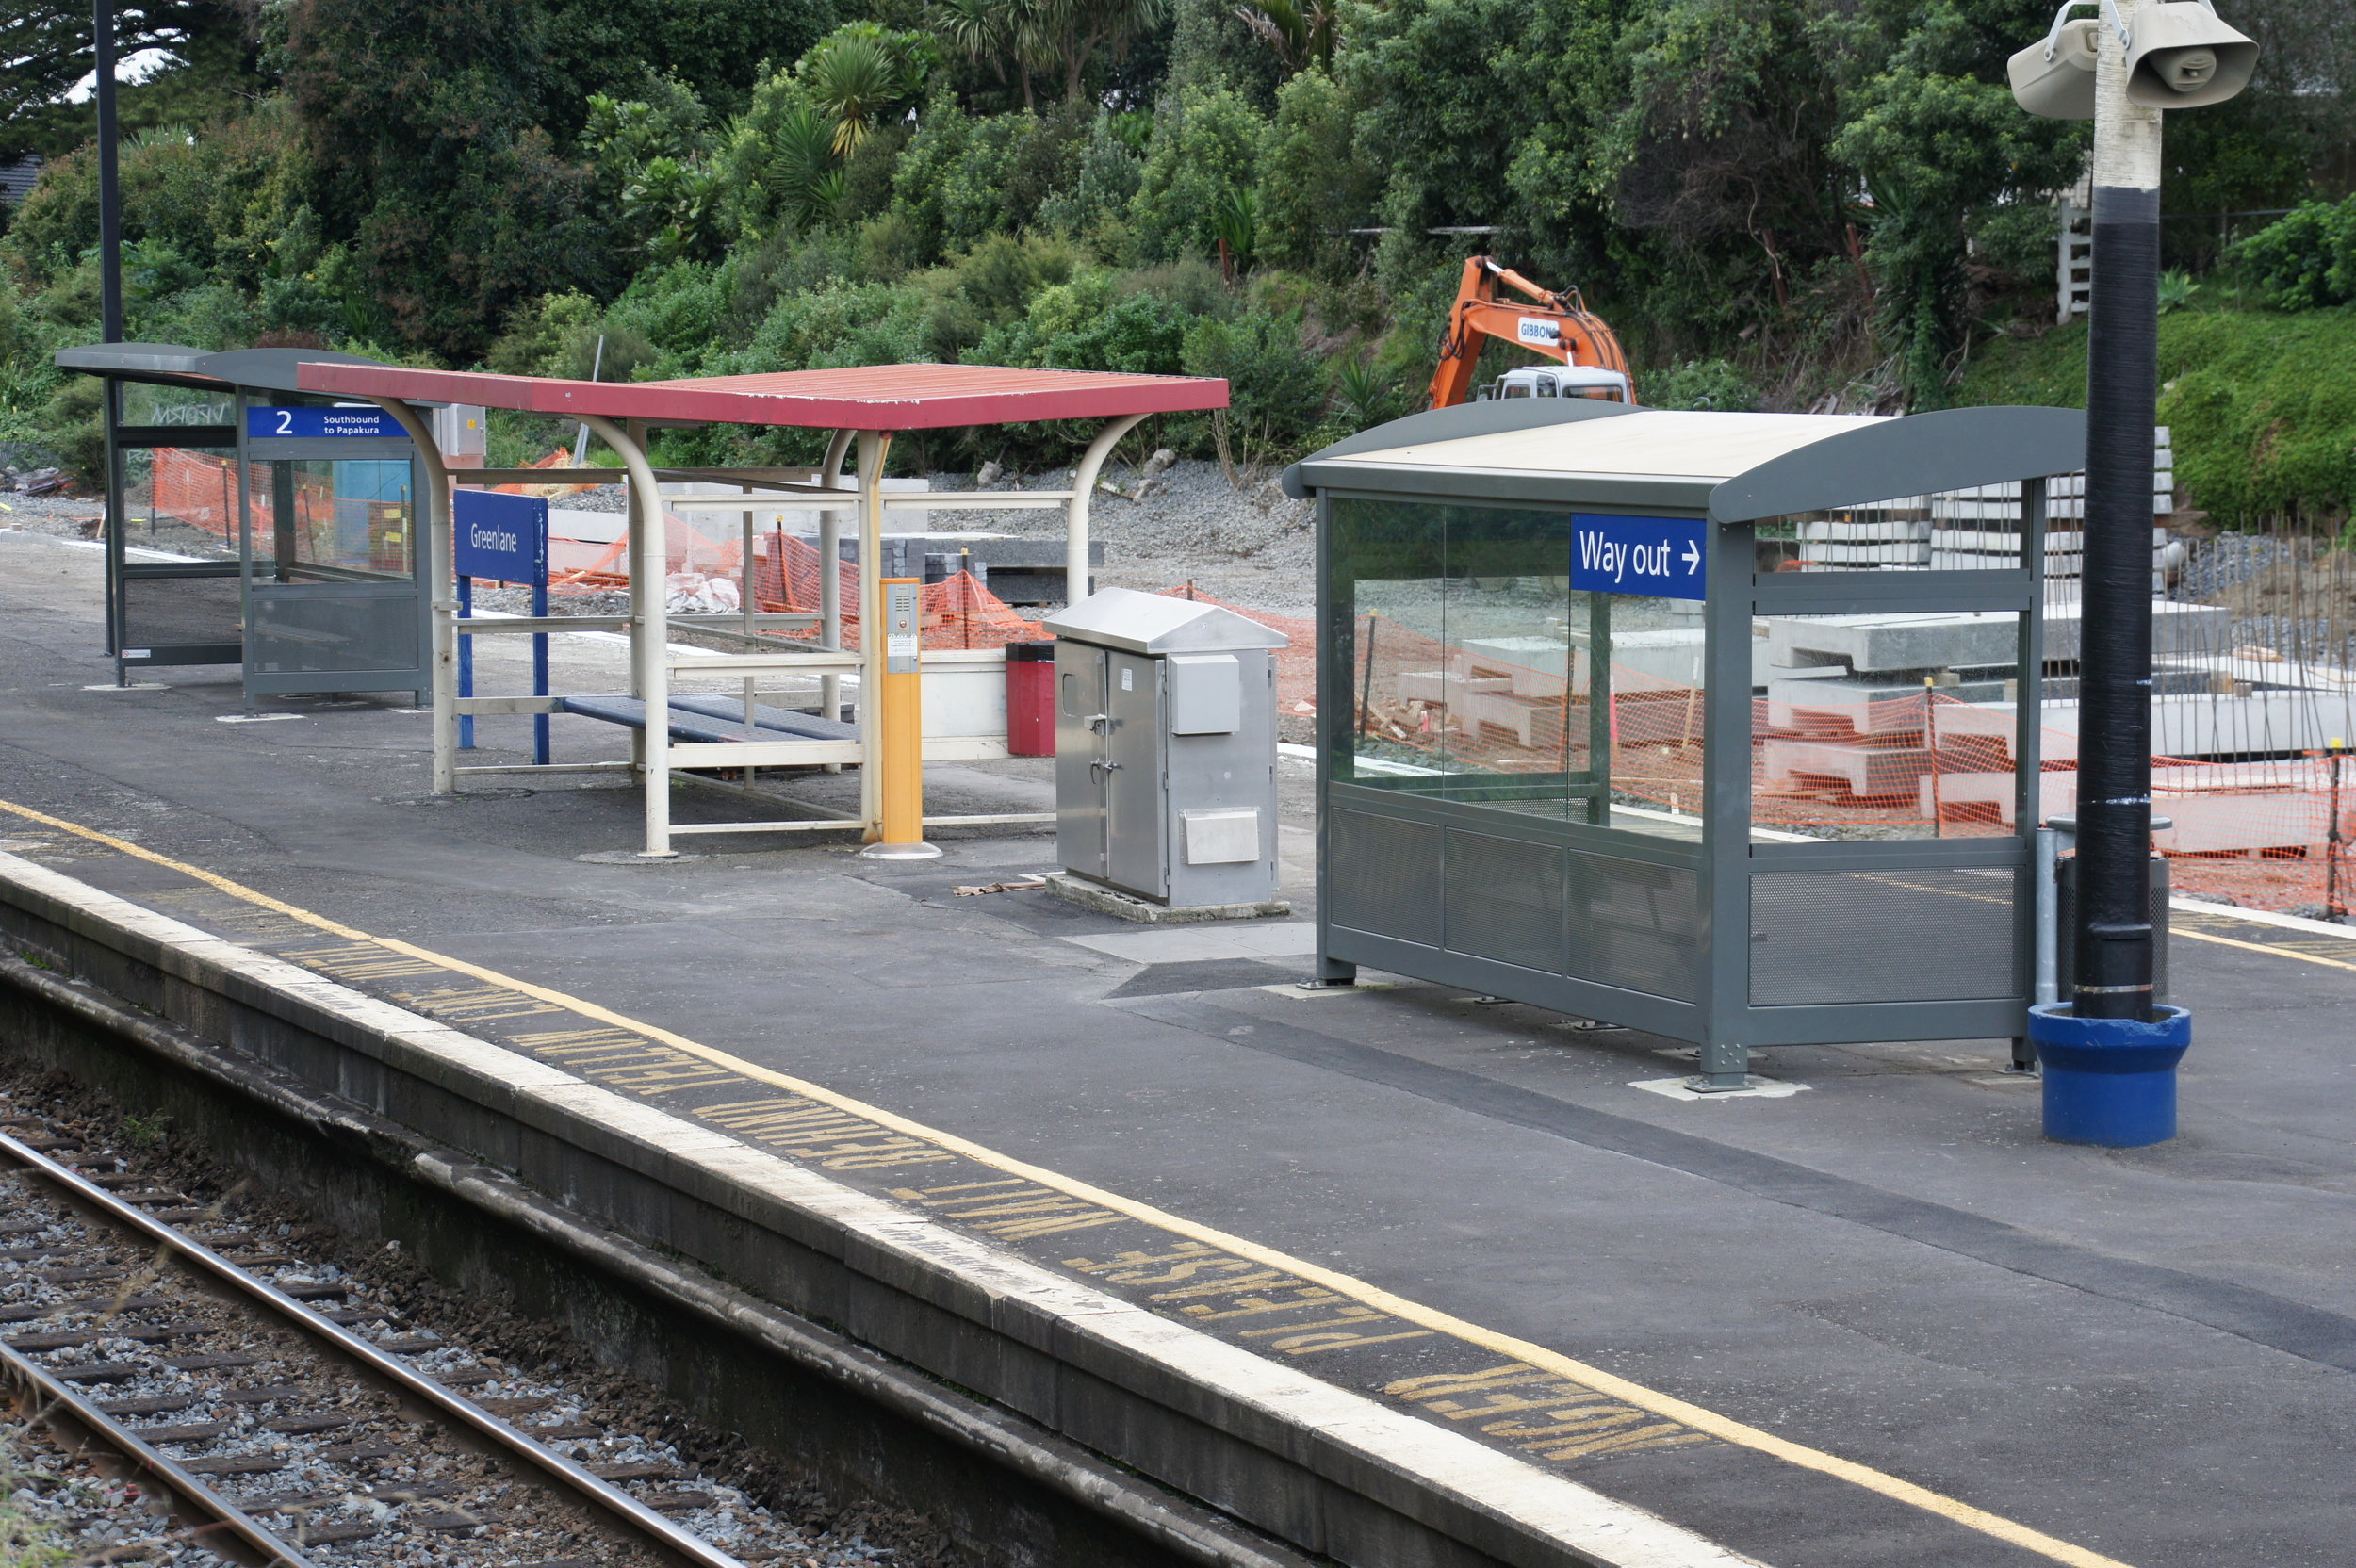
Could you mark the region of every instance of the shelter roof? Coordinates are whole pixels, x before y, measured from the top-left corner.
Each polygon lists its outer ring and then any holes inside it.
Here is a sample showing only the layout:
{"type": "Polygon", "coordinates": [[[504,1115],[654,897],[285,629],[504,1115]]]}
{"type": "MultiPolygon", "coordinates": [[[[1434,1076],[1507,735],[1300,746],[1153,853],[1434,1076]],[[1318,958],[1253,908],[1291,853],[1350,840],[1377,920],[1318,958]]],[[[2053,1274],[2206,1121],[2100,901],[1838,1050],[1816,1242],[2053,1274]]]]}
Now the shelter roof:
{"type": "Polygon", "coordinates": [[[1394,422],[1313,455],[1286,474],[1287,490],[1361,489],[1466,499],[1521,499],[1596,506],[1648,505],[1732,522],[2078,471],[2085,460],[2084,414],[2070,409],[2009,407],[1950,410],[1906,417],[1667,411],[1602,403],[1546,403],[1531,400],[1440,410],[1394,422]]]}
{"type": "Polygon", "coordinates": [[[302,391],[296,377],[301,367],[315,363],[382,367],[382,361],[323,349],[272,348],[214,352],[184,345],[139,342],[114,342],[60,350],[54,358],[59,368],[137,381],[162,381],[279,392],[302,391]]]}
{"type": "Polygon", "coordinates": [[[310,391],[479,405],[577,417],[589,415],[672,423],[712,423],[892,431],[1215,409],[1228,406],[1228,384],[1219,379],[956,365],[909,364],[635,383],[612,383],[392,368],[313,364],[302,371],[302,386],[310,391]]]}

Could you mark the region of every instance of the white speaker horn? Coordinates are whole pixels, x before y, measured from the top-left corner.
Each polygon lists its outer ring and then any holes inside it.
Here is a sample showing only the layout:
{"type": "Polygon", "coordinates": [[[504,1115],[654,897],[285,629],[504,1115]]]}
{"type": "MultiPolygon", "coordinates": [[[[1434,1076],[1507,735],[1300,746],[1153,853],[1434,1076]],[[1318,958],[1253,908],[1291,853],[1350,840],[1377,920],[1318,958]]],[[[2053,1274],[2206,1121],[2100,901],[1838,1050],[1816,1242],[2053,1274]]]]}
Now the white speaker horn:
{"type": "Polygon", "coordinates": [[[2129,74],[2127,96],[2132,103],[2165,110],[2210,106],[2233,98],[2248,85],[2258,57],[2258,44],[2223,23],[2200,0],[2171,0],[2144,8],[2135,17],[2128,56],[2129,74]]]}
{"type": "Polygon", "coordinates": [[[2010,86],[2019,106],[2031,114],[2063,120],[2092,120],[2095,115],[2096,85],[2096,21],[2090,18],[2066,22],[2058,20],[2050,36],[2011,56],[2007,64],[2010,86]]]}

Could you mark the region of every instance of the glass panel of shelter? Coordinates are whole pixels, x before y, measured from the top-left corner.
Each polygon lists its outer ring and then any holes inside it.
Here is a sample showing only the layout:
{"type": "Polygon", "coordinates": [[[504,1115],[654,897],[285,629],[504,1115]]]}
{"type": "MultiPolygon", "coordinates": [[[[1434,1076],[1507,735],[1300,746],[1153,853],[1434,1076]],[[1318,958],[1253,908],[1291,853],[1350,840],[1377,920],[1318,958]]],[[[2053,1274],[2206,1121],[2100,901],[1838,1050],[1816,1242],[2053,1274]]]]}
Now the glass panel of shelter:
{"type": "Polygon", "coordinates": [[[410,460],[299,458],[250,462],[249,474],[253,556],[256,580],[295,581],[407,580],[414,575],[415,534],[414,505],[415,480],[410,460]]]}
{"type": "MultiPolygon", "coordinates": [[[[1939,609],[1857,613],[1762,612],[1754,618],[1751,814],[1754,843],[2006,836],[2018,833],[2022,740],[2021,703],[2037,701],[2037,682],[2022,691],[2020,611],[1939,609]]],[[[2076,576],[2080,534],[2041,530],[2031,514],[2038,482],[1996,484],[1763,520],[1752,526],[1760,578],[1836,572],[1863,581],[1878,575],[2023,570],[2037,544],[2047,579],[2076,576]]]]}
{"type": "Polygon", "coordinates": [[[1704,619],[1700,602],[1580,592],[1570,587],[1572,516],[1562,511],[1335,498],[1329,503],[1333,595],[1350,619],[1350,710],[1331,776],[1364,787],[1415,793],[1526,816],[1549,817],[1685,840],[1699,839],[1704,755],[1704,619]]]}
{"type": "Polygon", "coordinates": [[[124,447],[121,452],[122,533],[125,546],[204,560],[233,562],[237,559],[236,453],[233,447],[124,447]]]}

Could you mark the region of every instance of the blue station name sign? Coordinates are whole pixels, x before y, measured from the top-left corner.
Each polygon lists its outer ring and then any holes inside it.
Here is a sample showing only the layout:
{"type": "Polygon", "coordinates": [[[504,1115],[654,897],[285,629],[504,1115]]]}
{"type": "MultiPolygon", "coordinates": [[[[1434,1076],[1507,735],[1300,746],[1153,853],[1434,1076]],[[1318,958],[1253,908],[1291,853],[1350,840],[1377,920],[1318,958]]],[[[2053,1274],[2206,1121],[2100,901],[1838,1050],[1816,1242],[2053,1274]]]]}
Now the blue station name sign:
{"type": "Polygon", "coordinates": [[[408,433],[391,415],[379,407],[292,406],[258,406],[246,409],[248,438],[332,439],[408,439],[408,433]]]}
{"type": "Polygon", "coordinates": [[[548,575],[548,503],[546,498],[462,488],[456,492],[452,516],[454,528],[453,567],[455,576],[522,585],[545,585],[548,575]]]}
{"type": "Polygon", "coordinates": [[[1635,515],[1576,514],[1573,518],[1571,586],[1578,591],[1691,599],[1705,599],[1709,524],[1702,520],[1635,515]]]}

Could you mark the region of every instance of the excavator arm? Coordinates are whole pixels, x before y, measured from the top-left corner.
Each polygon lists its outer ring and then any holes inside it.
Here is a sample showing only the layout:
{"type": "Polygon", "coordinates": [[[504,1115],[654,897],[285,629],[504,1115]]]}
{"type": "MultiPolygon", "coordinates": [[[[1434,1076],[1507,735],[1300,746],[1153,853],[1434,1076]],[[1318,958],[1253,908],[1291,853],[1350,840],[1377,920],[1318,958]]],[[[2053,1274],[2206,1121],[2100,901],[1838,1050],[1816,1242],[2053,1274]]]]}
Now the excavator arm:
{"type": "MultiPolygon", "coordinates": [[[[1566,364],[1628,373],[1627,360],[1615,334],[1604,320],[1585,308],[1577,288],[1564,292],[1548,291],[1485,255],[1467,259],[1431,387],[1432,408],[1458,405],[1469,399],[1485,338],[1494,336],[1566,364]],[[1534,302],[1526,305],[1497,296],[1500,283],[1534,302]]],[[[1628,397],[1634,400],[1631,377],[1628,397]]]]}

